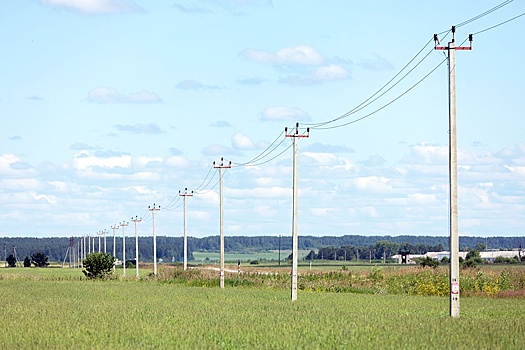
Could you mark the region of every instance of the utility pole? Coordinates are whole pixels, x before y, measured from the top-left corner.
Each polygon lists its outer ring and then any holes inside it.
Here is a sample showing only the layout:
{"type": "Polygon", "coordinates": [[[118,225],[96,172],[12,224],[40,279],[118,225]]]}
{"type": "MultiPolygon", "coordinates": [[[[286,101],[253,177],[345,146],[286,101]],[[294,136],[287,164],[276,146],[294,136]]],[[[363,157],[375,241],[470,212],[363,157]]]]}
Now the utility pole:
{"type": "Polygon", "coordinates": [[[135,225],[135,236],[136,240],[135,249],[135,256],[136,274],[136,278],[139,278],[139,260],[138,256],[139,256],[138,236],[137,223],[138,223],[142,221],[141,217],[140,220],[136,215],[134,219],[132,216],[131,220],[135,225]]]}
{"type": "Polygon", "coordinates": [[[101,239],[102,231],[98,231],[97,233],[98,239],[98,251],[100,254],[101,250],[101,239]]]}
{"type": "Polygon", "coordinates": [[[154,253],[153,251],[154,257],[154,275],[157,276],[157,255],[156,240],[155,213],[160,210],[160,206],[156,206],[154,202],[153,207],[148,206],[148,210],[152,212],[153,232],[153,247],[154,253]]]}
{"type": "Polygon", "coordinates": [[[108,231],[105,228],[102,232],[104,236],[104,253],[106,253],[107,252],[106,247],[106,236],[108,231]]]}
{"type": "Polygon", "coordinates": [[[456,104],[455,51],[460,50],[472,50],[473,35],[469,33],[469,38],[470,46],[467,47],[455,46],[455,25],[452,28],[452,39],[447,46],[437,46],[439,42],[437,34],[434,34],[435,50],[445,50],[448,52],[449,100],[449,180],[450,202],[449,214],[450,216],[450,317],[460,317],[459,257],[458,211],[457,195],[457,157],[456,104]]]}
{"type": "Polygon", "coordinates": [[[128,226],[128,222],[127,222],[124,221],[120,223],[121,228],[122,226],[123,241],[122,246],[123,252],[122,257],[123,275],[125,278],[126,274],[126,264],[125,249],[126,251],[125,242],[126,244],[125,235],[125,227],[128,226]]]}
{"type": "Polygon", "coordinates": [[[223,169],[231,168],[231,160],[228,165],[224,165],[224,160],[222,157],[221,160],[220,165],[216,165],[215,160],[213,163],[214,168],[218,169],[219,173],[219,177],[220,207],[220,288],[224,288],[224,223],[223,214],[224,210],[223,201],[223,169]]]}
{"type": "Polygon", "coordinates": [[[281,234],[279,235],[278,246],[279,250],[278,257],[278,264],[280,267],[281,263],[281,234]]]}
{"type": "Polygon", "coordinates": [[[293,203],[292,226],[292,271],[291,294],[292,301],[297,300],[297,288],[298,266],[298,206],[297,208],[298,200],[298,138],[305,138],[309,137],[309,128],[306,129],[306,133],[302,134],[299,134],[299,123],[296,123],[295,131],[288,133],[288,128],[285,128],[285,137],[292,138],[293,144],[293,203]]]}
{"type": "Polygon", "coordinates": [[[193,192],[192,190],[189,194],[187,189],[186,187],[184,193],[179,192],[179,196],[183,196],[183,209],[184,207],[183,214],[183,241],[184,239],[183,248],[184,252],[183,263],[183,271],[187,270],[187,245],[186,214],[186,197],[191,197],[193,196],[193,192]]]}
{"type": "MultiPolygon", "coordinates": [[[[111,230],[112,228],[114,234],[113,245],[113,256],[116,260],[116,230],[120,227],[117,224],[112,226],[111,225],[111,230]]],[[[113,267],[114,273],[115,271],[115,265],[114,263],[113,267]]]]}

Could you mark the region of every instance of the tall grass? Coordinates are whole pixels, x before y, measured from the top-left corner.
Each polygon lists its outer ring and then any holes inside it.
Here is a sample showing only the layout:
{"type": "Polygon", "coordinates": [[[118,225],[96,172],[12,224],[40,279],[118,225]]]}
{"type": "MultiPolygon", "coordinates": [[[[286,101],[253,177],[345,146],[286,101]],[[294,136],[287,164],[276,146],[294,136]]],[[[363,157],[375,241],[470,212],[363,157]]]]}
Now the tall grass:
{"type": "Polygon", "coordinates": [[[23,280],[0,280],[3,301],[0,305],[0,313],[5,317],[0,331],[0,339],[3,349],[100,349],[104,348],[125,349],[173,348],[178,349],[246,349],[250,348],[291,349],[301,348],[352,349],[388,349],[497,348],[506,349],[517,348],[523,344],[525,327],[521,319],[525,309],[525,303],[515,299],[466,298],[462,302],[461,319],[451,319],[448,315],[448,298],[398,295],[371,295],[334,293],[300,292],[297,302],[291,302],[289,292],[282,289],[189,287],[174,283],[164,283],[154,280],[131,281],[127,284],[117,281],[23,280]]]}

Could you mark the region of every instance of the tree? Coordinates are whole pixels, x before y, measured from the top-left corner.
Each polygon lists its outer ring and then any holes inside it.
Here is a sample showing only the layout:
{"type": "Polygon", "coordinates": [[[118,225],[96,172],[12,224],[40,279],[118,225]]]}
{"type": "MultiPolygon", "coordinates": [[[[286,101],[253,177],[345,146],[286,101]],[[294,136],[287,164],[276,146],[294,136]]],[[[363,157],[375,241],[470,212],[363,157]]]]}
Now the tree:
{"type": "Polygon", "coordinates": [[[482,263],[483,261],[480,255],[479,251],[474,249],[475,250],[471,250],[467,253],[465,261],[463,262],[463,266],[468,267],[474,267],[478,264],[482,263]]]}
{"type": "Polygon", "coordinates": [[[32,255],[31,254],[31,258],[33,263],[36,267],[45,267],[49,265],[48,258],[44,252],[38,252],[32,255]]]}
{"type": "Polygon", "coordinates": [[[24,265],[24,267],[31,267],[31,258],[30,260],[29,256],[26,256],[23,263],[24,265]]]}
{"type": "Polygon", "coordinates": [[[7,264],[8,262],[8,267],[16,267],[16,263],[17,261],[13,254],[9,255],[6,259],[7,264]]]}
{"type": "Polygon", "coordinates": [[[113,268],[116,258],[112,256],[108,253],[101,253],[95,253],[89,254],[86,258],[82,260],[85,270],[82,271],[87,278],[94,279],[100,279],[109,277],[113,272],[113,268]]]}
{"type": "Polygon", "coordinates": [[[429,266],[427,267],[437,268],[439,265],[439,261],[437,260],[435,260],[428,256],[425,256],[427,257],[421,259],[420,262],[420,266],[424,267],[429,266]]]}

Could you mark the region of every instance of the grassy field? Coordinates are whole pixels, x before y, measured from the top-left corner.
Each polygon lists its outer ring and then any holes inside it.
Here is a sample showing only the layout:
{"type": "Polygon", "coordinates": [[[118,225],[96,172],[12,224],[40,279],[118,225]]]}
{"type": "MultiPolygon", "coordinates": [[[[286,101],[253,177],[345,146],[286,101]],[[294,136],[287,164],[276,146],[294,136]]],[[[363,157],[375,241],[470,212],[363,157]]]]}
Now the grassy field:
{"type": "MultiPolygon", "coordinates": [[[[265,260],[269,261],[273,260],[277,261],[279,258],[279,253],[276,249],[271,251],[262,252],[244,253],[225,253],[225,261],[233,262],[237,262],[237,260],[241,260],[244,263],[255,260],[265,260]]],[[[203,262],[207,258],[213,261],[219,261],[221,255],[217,252],[193,252],[194,260],[195,263],[203,262]]],[[[290,254],[292,250],[281,250],[281,261],[284,261],[290,254]]],[[[306,256],[309,252],[309,250],[299,250],[299,257],[306,256]]]]}
{"type": "Polygon", "coordinates": [[[28,349],[40,348],[57,349],[99,349],[104,348],[127,349],[162,348],[197,349],[236,349],[259,348],[284,349],[306,348],[349,349],[446,349],[450,348],[463,349],[521,349],[525,340],[524,303],[522,298],[467,297],[461,299],[461,316],[458,320],[449,318],[448,297],[440,297],[376,294],[326,293],[300,291],[297,302],[291,302],[289,290],[266,288],[228,287],[222,290],[216,287],[190,287],[169,279],[125,279],[105,281],[91,281],[80,278],[81,271],[72,269],[26,269],[23,275],[13,269],[0,269],[0,289],[2,293],[0,312],[4,317],[0,333],[1,348],[28,349]]]}

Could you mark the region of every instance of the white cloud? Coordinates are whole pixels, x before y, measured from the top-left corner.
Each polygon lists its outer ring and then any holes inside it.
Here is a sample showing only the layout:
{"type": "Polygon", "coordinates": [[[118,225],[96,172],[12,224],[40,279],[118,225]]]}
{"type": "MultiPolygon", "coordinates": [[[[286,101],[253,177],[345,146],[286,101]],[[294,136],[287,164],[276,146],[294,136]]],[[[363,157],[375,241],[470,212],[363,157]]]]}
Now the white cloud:
{"type": "Polygon", "coordinates": [[[88,93],[87,101],[91,103],[104,104],[127,103],[155,103],[162,102],[162,100],[156,93],[147,91],[143,91],[131,93],[127,95],[117,92],[114,88],[104,87],[97,87],[88,93]]]}
{"type": "Polygon", "coordinates": [[[334,80],[343,80],[348,78],[350,74],[349,74],[348,70],[341,66],[335,64],[331,64],[331,65],[319,67],[314,72],[314,76],[317,80],[321,81],[334,80]]]}
{"type": "Polygon", "coordinates": [[[357,177],[347,180],[345,185],[349,188],[356,189],[363,192],[376,193],[380,193],[384,194],[388,193],[392,191],[392,187],[389,183],[390,181],[388,178],[380,176],[368,176],[366,177],[357,177]]]}
{"type": "Polygon", "coordinates": [[[131,165],[132,157],[129,155],[125,155],[112,157],[102,158],[90,155],[86,152],[82,152],[75,155],[73,159],[73,163],[76,169],[80,170],[89,169],[94,167],[111,168],[119,167],[122,168],[129,168],[131,165]]]}
{"type": "Polygon", "coordinates": [[[241,150],[250,150],[255,148],[255,146],[251,139],[245,135],[239,132],[236,132],[232,137],[232,145],[234,149],[241,150]]]}
{"type": "Polygon", "coordinates": [[[261,114],[261,120],[264,121],[309,121],[311,118],[306,112],[301,109],[297,107],[292,108],[284,106],[272,106],[265,108],[261,114]]]}
{"type": "Polygon", "coordinates": [[[317,50],[310,46],[303,45],[299,46],[283,48],[276,52],[262,51],[264,50],[246,49],[240,54],[251,60],[262,63],[267,63],[279,65],[319,65],[324,63],[325,59],[317,50]]]}
{"type": "Polygon", "coordinates": [[[88,14],[104,14],[137,11],[141,9],[132,1],[126,0],[41,0],[44,4],[52,6],[61,7],[88,14]]]}

